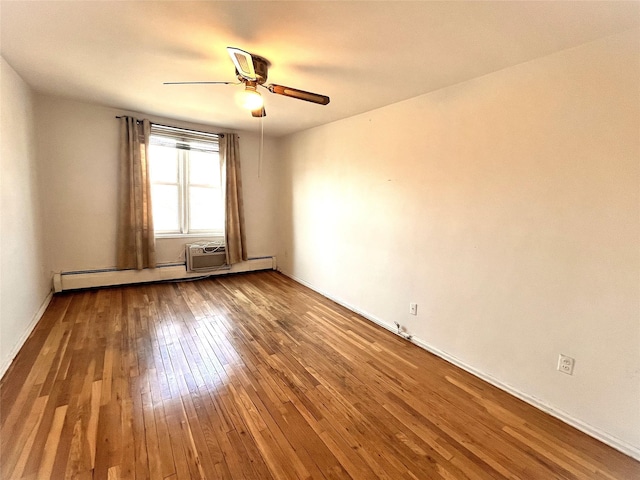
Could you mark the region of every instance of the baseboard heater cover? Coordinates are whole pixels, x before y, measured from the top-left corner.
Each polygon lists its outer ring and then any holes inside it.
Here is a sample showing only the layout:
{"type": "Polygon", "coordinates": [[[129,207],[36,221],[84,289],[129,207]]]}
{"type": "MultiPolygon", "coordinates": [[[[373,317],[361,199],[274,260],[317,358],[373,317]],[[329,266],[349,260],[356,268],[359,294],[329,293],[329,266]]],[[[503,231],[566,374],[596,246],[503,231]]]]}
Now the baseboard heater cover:
{"type": "Polygon", "coordinates": [[[251,258],[246,261],[238,263],[226,268],[220,268],[204,271],[187,271],[185,264],[175,264],[161,265],[153,269],[135,270],[122,270],[110,269],[56,273],[53,278],[54,292],[87,288],[151,282],[195,278],[205,276],[222,275],[230,273],[237,273],[264,270],[271,270],[276,268],[276,258],[272,256],[267,257],[251,258]]]}

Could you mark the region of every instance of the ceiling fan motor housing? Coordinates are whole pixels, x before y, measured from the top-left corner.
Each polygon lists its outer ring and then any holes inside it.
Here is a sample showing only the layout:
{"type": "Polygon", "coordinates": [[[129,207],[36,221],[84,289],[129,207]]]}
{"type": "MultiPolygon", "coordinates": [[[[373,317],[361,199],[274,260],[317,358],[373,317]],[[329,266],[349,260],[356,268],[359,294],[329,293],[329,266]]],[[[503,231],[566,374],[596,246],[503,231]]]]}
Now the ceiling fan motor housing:
{"type": "Polygon", "coordinates": [[[256,82],[261,85],[265,83],[267,79],[269,62],[265,58],[252,54],[253,65],[256,76],[256,82]]]}

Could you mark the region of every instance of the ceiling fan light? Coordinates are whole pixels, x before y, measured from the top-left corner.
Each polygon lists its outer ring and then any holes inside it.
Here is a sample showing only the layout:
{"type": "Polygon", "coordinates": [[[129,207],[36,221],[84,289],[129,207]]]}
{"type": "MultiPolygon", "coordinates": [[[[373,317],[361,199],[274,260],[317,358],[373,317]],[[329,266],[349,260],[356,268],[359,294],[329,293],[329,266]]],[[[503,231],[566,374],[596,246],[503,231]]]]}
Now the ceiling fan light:
{"type": "Polygon", "coordinates": [[[255,87],[247,85],[246,89],[243,92],[241,98],[241,104],[243,108],[253,111],[256,110],[260,110],[263,106],[264,102],[262,97],[260,93],[256,91],[255,87]]]}

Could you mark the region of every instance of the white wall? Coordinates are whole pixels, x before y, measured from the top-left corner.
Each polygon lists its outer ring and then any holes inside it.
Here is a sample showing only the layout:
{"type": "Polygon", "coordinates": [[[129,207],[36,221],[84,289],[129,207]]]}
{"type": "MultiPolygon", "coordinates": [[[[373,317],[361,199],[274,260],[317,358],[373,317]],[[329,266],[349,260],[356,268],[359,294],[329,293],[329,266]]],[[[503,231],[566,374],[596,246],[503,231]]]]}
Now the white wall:
{"type": "MultiPolygon", "coordinates": [[[[52,260],[51,268],[53,272],[64,272],[111,268],[115,266],[116,260],[115,246],[116,242],[118,177],[118,122],[115,117],[129,112],[55,97],[39,95],[36,101],[40,171],[48,183],[44,193],[49,254],[52,260]]],[[[265,137],[262,174],[258,179],[258,162],[259,138],[257,134],[240,132],[241,163],[245,200],[248,252],[253,257],[276,255],[276,224],[271,213],[275,211],[276,196],[274,140],[265,137]]],[[[183,261],[185,239],[159,240],[157,242],[157,258],[159,263],[183,261]]],[[[217,132],[223,129],[187,123],[130,112],[139,119],[146,117],[159,123],[217,132]]]]}
{"type": "Polygon", "coordinates": [[[33,94],[28,86],[4,59],[0,57],[0,145],[0,370],[0,378],[4,373],[40,317],[50,298],[51,279],[47,274],[46,258],[44,252],[42,220],[36,163],[36,151],[33,94]]]}
{"type": "Polygon", "coordinates": [[[640,98],[639,31],[634,31],[601,40],[374,111],[287,137],[281,143],[286,164],[281,191],[281,241],[278,262],[280,270],[387,326],[397,320],[424,345],[573,422],[633,455],[640,456],[639,167],[640,98]],[[573,377],[555,371],[560,352],[576,358],[573,377]],[[408,302],[418,302],[418,316],[408,315],[408,302]]]}

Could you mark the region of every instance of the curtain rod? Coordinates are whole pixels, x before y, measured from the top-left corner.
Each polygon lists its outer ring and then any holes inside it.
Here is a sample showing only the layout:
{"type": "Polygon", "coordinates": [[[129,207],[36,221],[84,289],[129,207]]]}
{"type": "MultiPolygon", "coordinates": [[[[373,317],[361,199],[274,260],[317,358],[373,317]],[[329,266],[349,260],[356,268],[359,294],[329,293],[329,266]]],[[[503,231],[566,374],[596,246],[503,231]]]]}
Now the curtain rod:
{"type": "MultiPolygon", "coordinates": [[[[212,135],[216,135],[220,137],[220,138],[224,138],[224,134],[220,133],[208,132],[191,129],[180,127],[178,127],[151,122],[153,124],[163,127],[173,128],[177,129],[188,130],[196,132],[201,133],[212,135]]],[[[127,116],[117,116],[116,114],[115,119],[125,118],[127,116]]],[[[135,121],[139,123],[139,119],[135,121]]]]}

